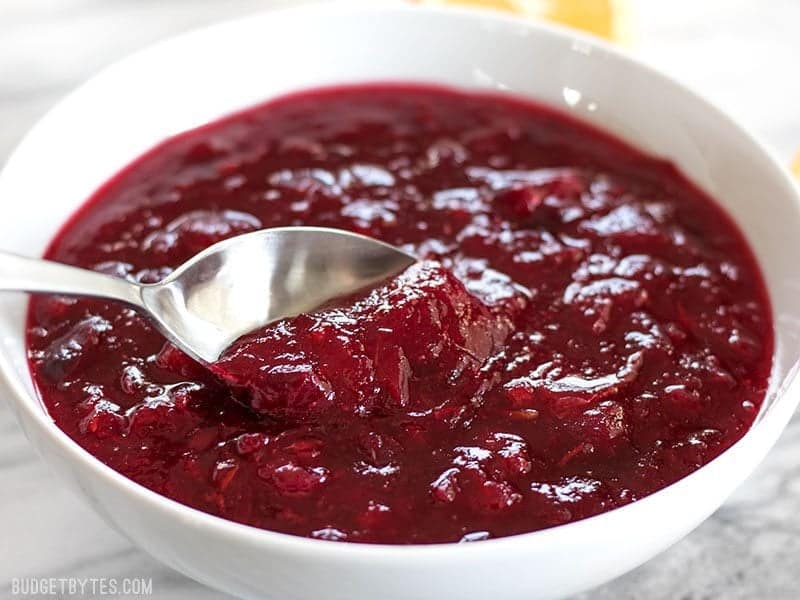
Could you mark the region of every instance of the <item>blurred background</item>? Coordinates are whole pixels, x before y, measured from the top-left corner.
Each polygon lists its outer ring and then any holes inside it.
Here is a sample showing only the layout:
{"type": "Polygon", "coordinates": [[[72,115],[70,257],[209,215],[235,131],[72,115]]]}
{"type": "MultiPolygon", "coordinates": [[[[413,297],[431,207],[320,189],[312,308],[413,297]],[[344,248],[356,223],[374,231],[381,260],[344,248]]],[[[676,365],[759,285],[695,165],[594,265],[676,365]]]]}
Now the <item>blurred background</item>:
{"type": "MultiPolygon", "coordinates": [[[[582,27],[607,38],[643,60],[687,84],[721,107],[767,144],[788,167],[800,146],[800,0],[471,0],[459,0],[464,4],[485,4],[519,13],[521,18],[544,18],[582,27]]],[[[279,6],[297,5],[305,0],[0,0],[0,166],[33,123],[64,95],[106,65],[150,43],[185,30],[279,6]]],[[[800,549],[800,447],[800,423],[796,418],[762,467],[710,520],[672,549],[632,573],[582,598],[604,599],[795,599],[800,588],[800,573],[796,567],[800,549]]],[[[220,598],[219,594],[196,584],[150,559],[113,531],[61,487],[30,448],[5,404],[0,404],[0,597],[9,597],[11,577],[153,577],[154,598],[220,598]]],[[[454,0],[419,0],[440,5],[454,0]]]]}

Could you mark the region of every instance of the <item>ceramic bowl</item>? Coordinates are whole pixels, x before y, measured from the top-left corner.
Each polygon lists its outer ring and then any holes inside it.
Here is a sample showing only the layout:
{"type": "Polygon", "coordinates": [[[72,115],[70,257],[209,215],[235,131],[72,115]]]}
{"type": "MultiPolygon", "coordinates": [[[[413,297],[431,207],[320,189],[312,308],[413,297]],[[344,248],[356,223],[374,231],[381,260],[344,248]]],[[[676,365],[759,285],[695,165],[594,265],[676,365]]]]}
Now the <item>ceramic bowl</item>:
{"type": "Polygon", "coordinates": [[[763,147],[726,116],[685,87],[605,45],[570,31],[481,12],[434,9],[375,3],[356,5],[331,4],[274,11],[183,35],[144,50],[100,73],[47,114],[22,142],[0,176],[3,210],[0,231],[3,249],[39,256],[59,225],[111,174],[164,138],[278,94],[324,84],[381,80],[414,80],[467,88],[500,90],[537,99],[606,129],[649,153],[670,159],[728,210],[743,229],[762,265],[774,309],[777,345],[769,395],[752,429],[728,451],[690,476],[638,502],[588,519],[533,533],[477,543],[403,547],[336,543],[295,537],[240,525],[188,508],[145,489],[104,466],[62,433],[46,415],[33,389],[24,347],[25,296],[4,294],[0,299],[0,366],[7,396],[31,442],[62,477],[116,528],[157,559],[199,581],[228,592],[249,598],[351,600],[355,598],[476,599],[495,597],[507,600],[563,597],[614,578],[653,557],[697,526],[746,478],[777,439],[800,399],[794,375],[800,350],[800,276],[800,203],[793,183],[763,147]]]}

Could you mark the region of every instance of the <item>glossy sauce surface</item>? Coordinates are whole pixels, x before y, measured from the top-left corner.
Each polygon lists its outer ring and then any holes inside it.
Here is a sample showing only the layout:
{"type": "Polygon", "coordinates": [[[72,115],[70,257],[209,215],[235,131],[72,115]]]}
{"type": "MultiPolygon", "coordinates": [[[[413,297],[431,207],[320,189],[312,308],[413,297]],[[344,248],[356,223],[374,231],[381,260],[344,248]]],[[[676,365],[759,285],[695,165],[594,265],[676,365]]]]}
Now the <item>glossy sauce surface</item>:
{"type": "Polygon", "coordinates": [[[150,283],[213,242],[262,227],[305,224],[351,229],[411,249],[423,262],[360,298],[244,336],[210,372],[168,345],[140,315],[113,303],[45,296],[32,301],[28,329],[31,369],[48,411],[63,430],[97,458],[144,486],[195,508],[258,527],[330,540],[397,543],[472,541],[535,530],[581,519],[636,500],[692,472],[736,441],[750,427],[767,388],[773,345],[771,314],[761,275],[742,236],[725,214],[673,168],[565,116],[523,101],[408,85],[378,85],[313,91],[273,101],[167,141],[108,182],[61,231],[47,252],[48,258],[150,283]]]}

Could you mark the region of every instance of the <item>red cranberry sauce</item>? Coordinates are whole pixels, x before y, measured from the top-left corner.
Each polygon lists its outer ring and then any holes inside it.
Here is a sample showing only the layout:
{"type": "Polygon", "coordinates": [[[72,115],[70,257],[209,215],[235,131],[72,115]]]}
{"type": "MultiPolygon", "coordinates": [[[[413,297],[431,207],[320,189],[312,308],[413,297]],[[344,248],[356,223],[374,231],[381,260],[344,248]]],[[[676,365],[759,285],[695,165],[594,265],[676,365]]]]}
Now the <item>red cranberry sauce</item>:
{"type": "Polygon", "coordinates": [[[150,489],[200,510],[258,527],[330,540],[397,543],[469,541],[526,532],[580,519],[629,503],[675,481],[708,462],[743,435],[754,419],[767,387],[773,344],[769,304],[761,276],[741,233],[723,212],[668,164],[643,155],[609,136],[545,108],[517,100],[417,86],[372,86],[320,90],[279,99],[169,140],[130,166],[102,188],[63,229],[46,253],[49,258],[142,282],[155,282],[201,249],[224,238],[264,227],[307,224],[354,230],[414,251],[423,261],[400,276],[344,305],[288,320],[244,337],[213,368],[218,377],[169,346],[144,318],[115,302],[39,297],[31,303],[28,336],[32,372],[48,412],[67,434],[106,464],[150,489]]]}
{"type": "MultiPolygon", "coordinates": [[[[456,276],[436,262],[427,261],[409,269],[402,275],[342,309],[327,310],[297,318],[240,339],[211,369],[230,385],[244,390],[243,401],[259,412],[284,420],[315,421],[334,410],[362,416],[427,411],[437,408],[446,400],[447,405],[460,407],[479,399],[483,387],[493,379],[488,360],[500,351],[513,328],[513,322],[504,305],[491,306],[472,294],[456,276]]],[[[523,306],[526,290],[520,289],[517,311],[523,306]]]]}

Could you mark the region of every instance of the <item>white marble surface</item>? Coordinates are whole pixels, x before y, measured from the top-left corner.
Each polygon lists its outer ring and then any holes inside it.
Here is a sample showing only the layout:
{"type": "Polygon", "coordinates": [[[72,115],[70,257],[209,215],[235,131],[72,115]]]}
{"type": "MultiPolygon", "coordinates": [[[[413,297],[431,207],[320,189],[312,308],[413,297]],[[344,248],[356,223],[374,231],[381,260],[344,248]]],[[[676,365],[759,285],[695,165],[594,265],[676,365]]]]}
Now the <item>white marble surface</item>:
{"type": "MultiPolygon", "coordinates": [[[[800,6],[799,0],[632,0],[638,6],[638,39],[633,52],[697,89],[729,111],[770,145],[787,163],[794,149],[800,149],[800,6]]],[[[34,121],[71,88],[114,59],[173,33],[291,1],[259,0],[0,0],[0,163],[34,121]]],[[[765,463],[713,517],[679,544],[636,571],[582,597],[615,600],[796,598],[800,592],[800,572],[797,568],[800,543],[800,424],[796,418],[765,463]]],[[[5,404],[0,407],[0,597],[10,596],[9,582],[15,577],[152,577],[154,598],[218,598],[222,596],[162,566],[115,533],[61,486],[31,449],[5,404]]]]}

